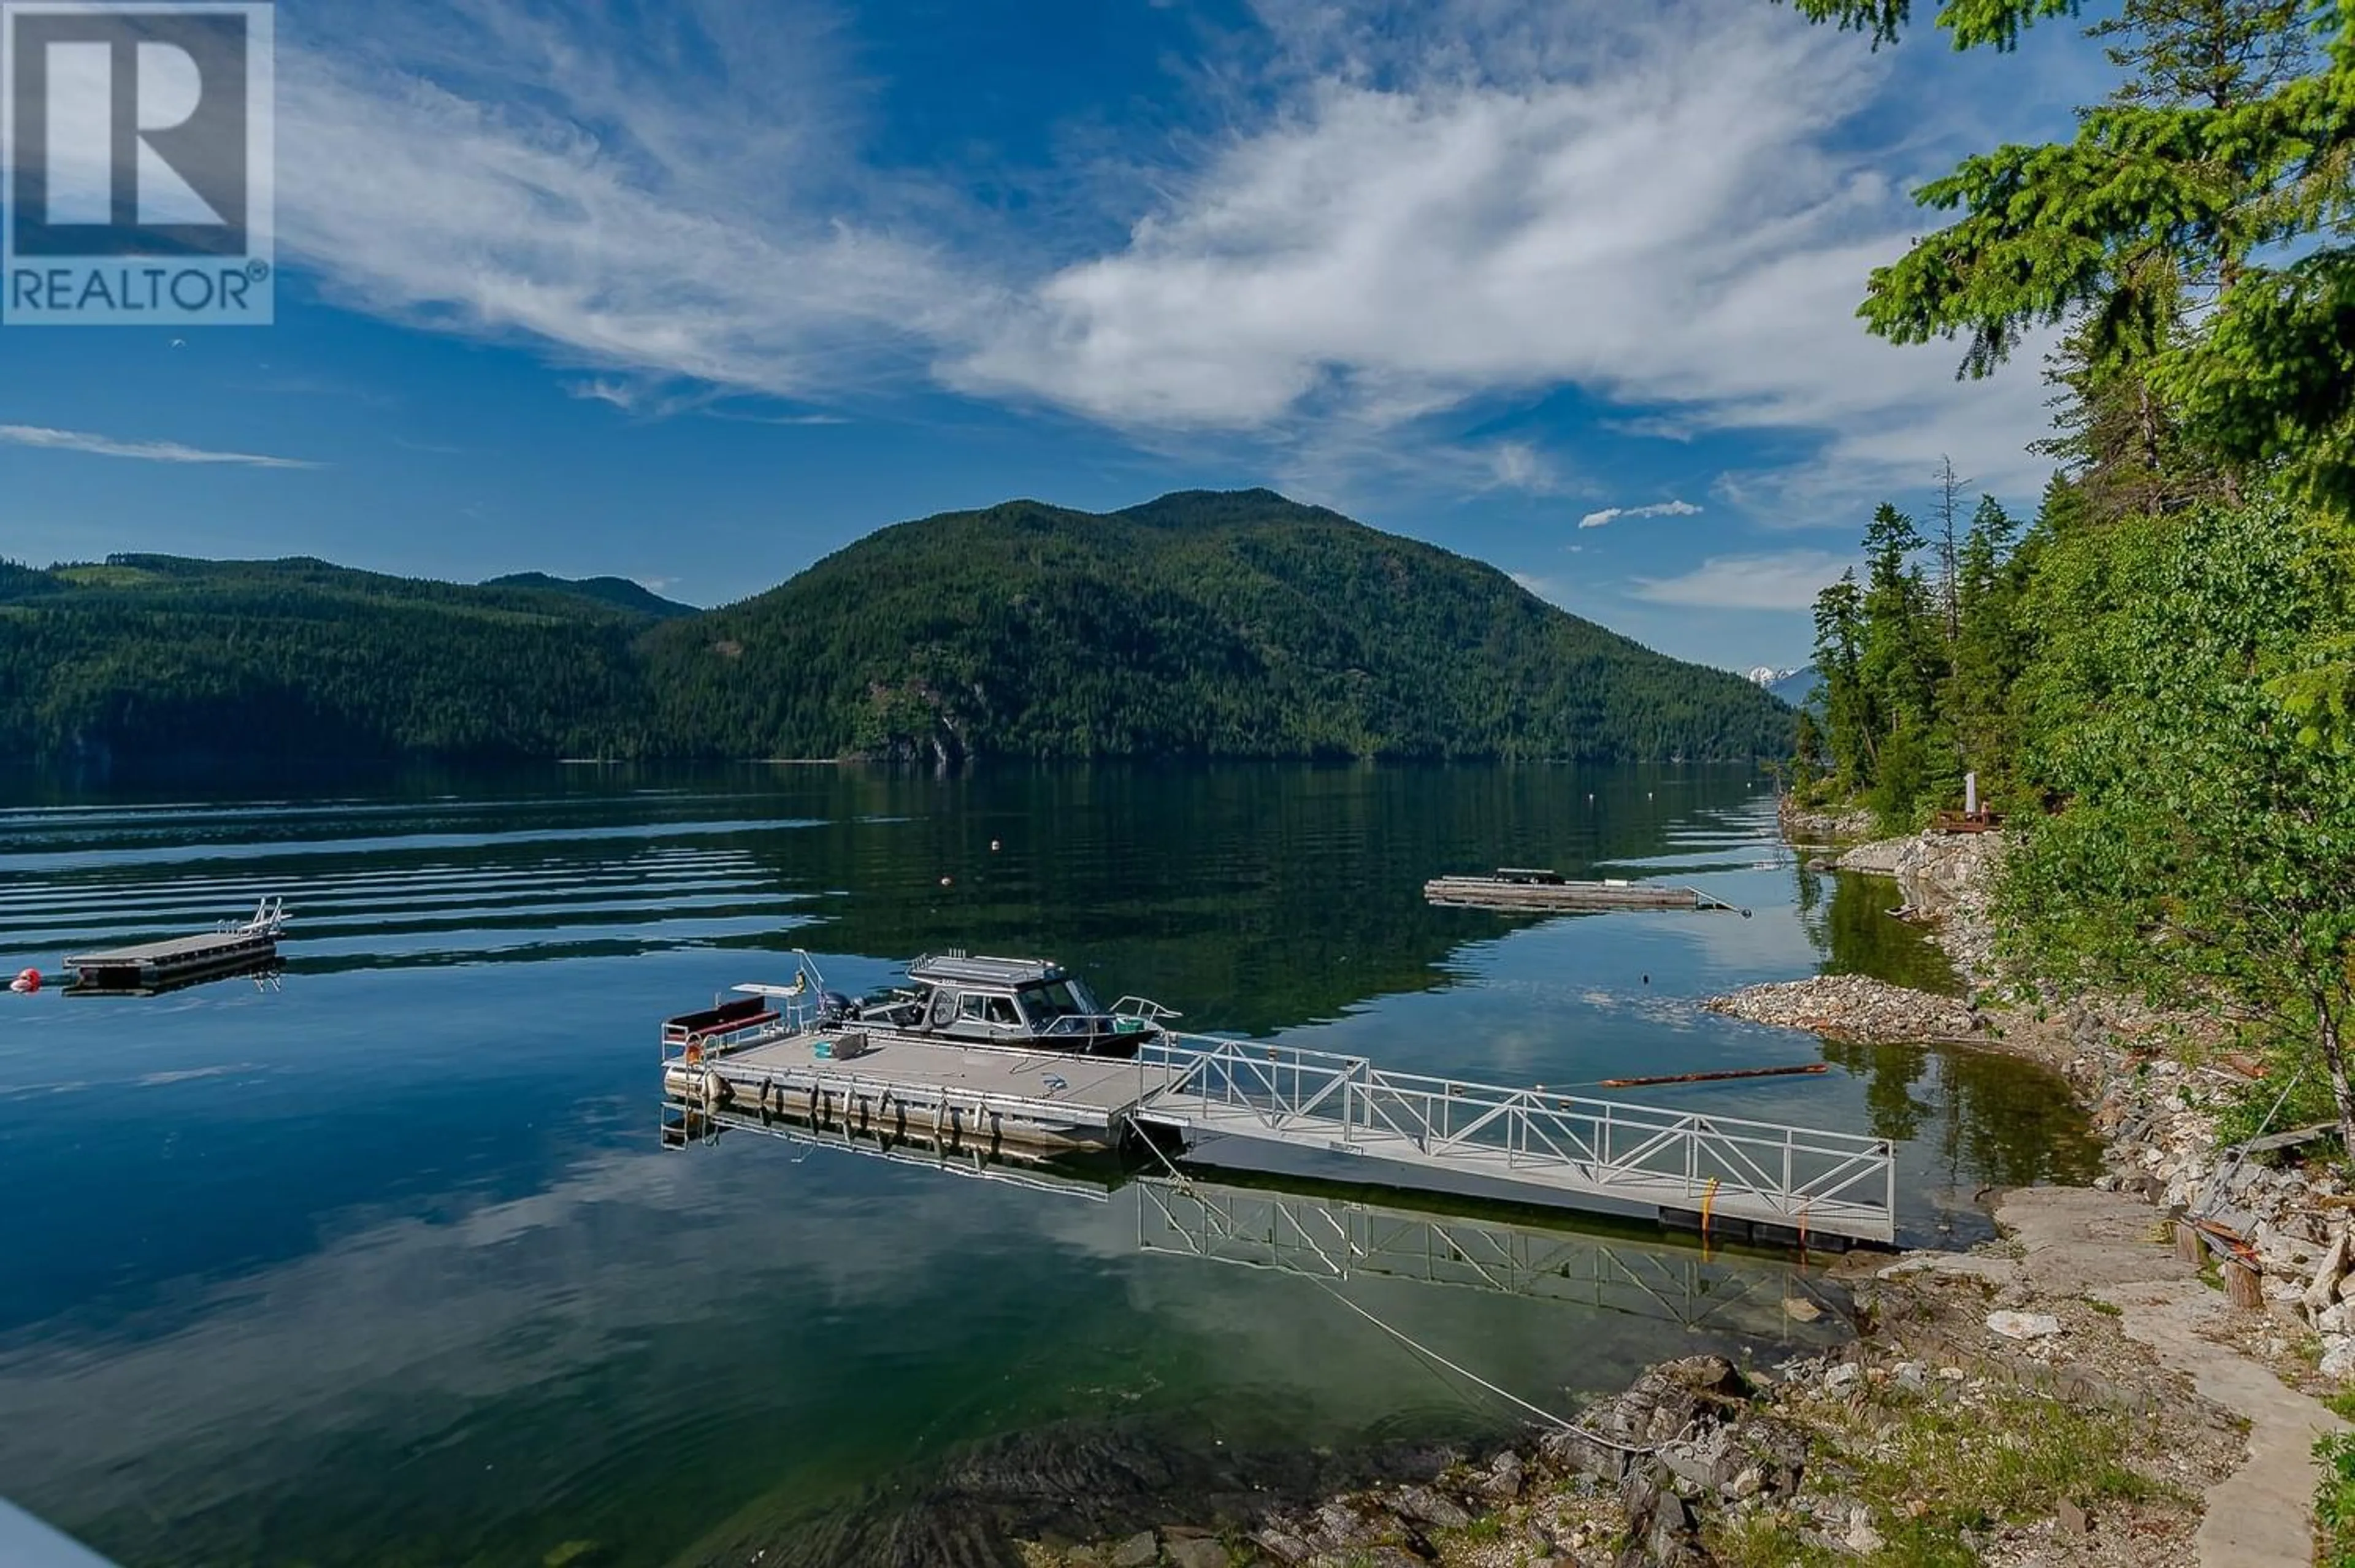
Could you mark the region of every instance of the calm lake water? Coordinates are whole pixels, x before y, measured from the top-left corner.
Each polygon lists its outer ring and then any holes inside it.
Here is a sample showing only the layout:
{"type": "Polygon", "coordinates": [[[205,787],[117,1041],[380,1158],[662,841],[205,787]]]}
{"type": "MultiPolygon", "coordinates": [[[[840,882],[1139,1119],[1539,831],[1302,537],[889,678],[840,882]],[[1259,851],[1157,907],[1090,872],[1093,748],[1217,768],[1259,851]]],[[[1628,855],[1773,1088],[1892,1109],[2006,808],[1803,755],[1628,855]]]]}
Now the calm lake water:
{"type": "Polygon", "coordinates": [[[820,768],[419,776],[365,789],[90,794],[0,779],[0,955],[8,972],[100,942],[204,927],[282,893],[294,918],[282,978],[229,980],[151,999],[0,997],[0,1491],[125,1563],[640,1564],[988,1561],[1009,1533],[1156,1523],[1252,1490],[1336,1482],[1425,1445],[1508,1432],[1522,1413],[1421,1355],[1372,1319],[1552,1410],[1663,1355],[1820,1340],[1781,1303],[1829,1291],[1794,1259],[1703,1253],[1644,1231],[1446,1203],[1436,1231],[1412,1201],[1297,1180],[1222,1177],[1197,1196],[1106,1172],[1033,1188],[739,1133],[680,1152],[658,1147],[655,1023],[741,980],[786,977],[799,945],[846,991],[890,982],[907,955],[942,947],[1055,955],[1111,996],[1136,992],[1184,1009],[1187,1026],[1369,1055],[1384,1064],[1563,1087],[1602,1077],[1830,1059],[1828,1074],[1631,1095],[1899,1138],[1908,1241],[1984,1234],[1978,1189],[2089,1172],[2092,1150],[2057,1082],[2017,1061],[1941,1051],[1848,1049],[1700,1014],[1709,993],[1828,967],[1951,985],[1881,883],[1807,874],[1778,843],[1766,787],[1736,769],[1263,767],[992,772],[949,779],[820,768]],[[1755,912],[1531,920],[1425,906],[1425,877],[1503,864],[1691,880],[1755,912]],[[1205,1200],[1280,1228],[1379,1222],[1425,1263],[1332,1285],[1247,1245],[1188,1251],[1205,1200]]]}

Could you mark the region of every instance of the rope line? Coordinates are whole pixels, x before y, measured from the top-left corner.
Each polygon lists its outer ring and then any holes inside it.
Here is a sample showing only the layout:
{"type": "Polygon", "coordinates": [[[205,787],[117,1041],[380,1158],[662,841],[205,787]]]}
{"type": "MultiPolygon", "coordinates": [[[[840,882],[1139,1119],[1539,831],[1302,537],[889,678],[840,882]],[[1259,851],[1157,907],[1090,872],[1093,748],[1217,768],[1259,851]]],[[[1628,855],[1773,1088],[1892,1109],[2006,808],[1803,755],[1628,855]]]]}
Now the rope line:
{"type": "MultiPolygon", "coordinates": [[[[1518,1396],[1444,1356],[1344,1295],[1329,1282],[1307,1274],[1301,1275],[1343,1307],[1432,1362],[1528,1413],[1550,1427],[1621,1453],[1648,1456],[1657,1451],[1657,1445],[1639,1445],[1622,1443],[1582,1427],[1518,1396]]],[[[1194,1184],[1144,1132],[1133,1115],[1124,1118],[1173,1179],[1190,1194],[1195,1192],[1194,1184]]]]}

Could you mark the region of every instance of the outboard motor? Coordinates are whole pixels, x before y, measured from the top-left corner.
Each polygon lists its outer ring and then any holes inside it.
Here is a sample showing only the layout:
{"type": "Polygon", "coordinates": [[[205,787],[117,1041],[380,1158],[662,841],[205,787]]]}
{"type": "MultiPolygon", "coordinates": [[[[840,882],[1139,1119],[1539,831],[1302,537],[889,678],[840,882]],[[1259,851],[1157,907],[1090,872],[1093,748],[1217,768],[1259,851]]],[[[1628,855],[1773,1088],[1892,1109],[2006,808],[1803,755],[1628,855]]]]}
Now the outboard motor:
{"type": "Polygon", "coordinates": [[[839,992],[828,990],[820,992],[816,1024],[821,1028],[831,1028],[858,1019],[860,1012],[859,1002],[839,992]]]}

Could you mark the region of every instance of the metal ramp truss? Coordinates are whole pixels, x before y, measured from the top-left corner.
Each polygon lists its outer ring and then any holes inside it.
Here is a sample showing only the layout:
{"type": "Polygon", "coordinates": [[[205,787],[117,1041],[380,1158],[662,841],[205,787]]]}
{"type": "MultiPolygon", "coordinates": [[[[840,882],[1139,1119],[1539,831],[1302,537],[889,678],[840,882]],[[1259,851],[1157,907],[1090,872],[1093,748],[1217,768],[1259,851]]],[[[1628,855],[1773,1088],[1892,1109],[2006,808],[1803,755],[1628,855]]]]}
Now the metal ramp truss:
{"type": "Polygon", "coordinates": [[[1886,1139],[1378,1069],[1362,1057],[1201,1037],[1166,1035],[1140,1050],[1137,1120],[1196,1134],[1216,1133],[1483,1179],[1546,1202],[1590,1200],[1736,1235],[1805,1243],[1811,1236],[1888,1243],[1894,1240],[1896,1160],[1886,1139]]]}

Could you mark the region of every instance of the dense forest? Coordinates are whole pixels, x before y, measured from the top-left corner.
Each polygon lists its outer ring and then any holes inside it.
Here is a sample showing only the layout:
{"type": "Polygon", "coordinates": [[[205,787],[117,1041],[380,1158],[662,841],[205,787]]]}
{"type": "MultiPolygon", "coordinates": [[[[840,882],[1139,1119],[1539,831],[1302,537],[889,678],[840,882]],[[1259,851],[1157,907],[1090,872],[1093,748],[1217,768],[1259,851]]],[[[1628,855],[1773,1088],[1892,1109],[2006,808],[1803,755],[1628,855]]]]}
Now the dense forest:
{"type": "Polygon", "coordinates": [[[1755,757],[1781,749],[1789,710],[1738,677],[1671,660],[1545,604],[1489,567],[1263,492],[1181,494],[1106,517],[1023,502],[897,525],[857,542],[765,595],[703,614],[611,578],[572,582],[531,573],[471,587],[364,573],[310,560],[218,563],[149,555],[42,571],[0,564],[0,755],[47,762],[456,757],[694,757],[1524,756],[1598,759],[1755,757]]]}
{"type": "Polygon", "coordinates": [[[829,558],[771,593],[647,637],[662,731],[734,755],[780,749],[831,754],[1548,756],[1590,758],[1748,758],[1776,751],[1788,710],[1736,677],[1674,661],[1545,604],[1492,568],[1263,492],[1180,494],[1104,517],[1021,502],[889,528],[829,558]]]}
{"type": "MultiPolygon", "coordinates": [[[[1795,766],[1808,795],[1861,799],[1895,827],[1954,803],[1964,770],[1976,771],[2012,817],[1998,899],[2015,977],[2048,1002],[2097,987],[2133,991],[2222,1019],[2272,1053],[2275,1069],[2252,1095],[2244,1126],[2333,1118],[2355,1149],[2347,1030],[2355,1019],[2355,7],[2331,0],[2126,0],[2092,28],[2118,72],[2115,91],[2080,112],[2071,142],[1997,149],[1923,188],[1924,204],[1959,216],[1872,276],[1860,315],[1892,340],[1962,339],[1965,374],[2021,373],[2005,363],[2036,328],[2062,334],[2045,368],[2058,417],[2044,449],[2058,473],[2025,524],[1948,485],[1929,528],[1886,506],[1865,527],[1865,571],[1829,587],[1816,606],[1821,711],[1803,717],[1795,766]]],[[[1958,44],[2008,46],[2022,27],[2076,10],[2064,0],[1957,0],[1938,16],[1958,44]]],[[[1909,20],[1905,0],[1796,0],[1805,11],[1892,38],[1909,20]]],[[[2355,1446],[2334,1456],[2355,1520],[2355,1446]]]]}

